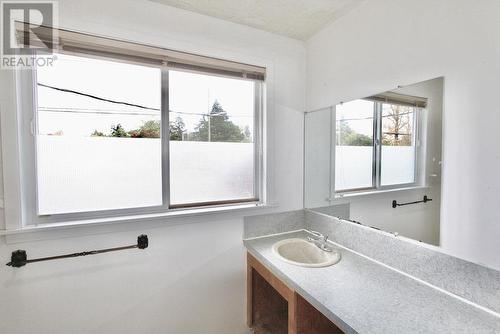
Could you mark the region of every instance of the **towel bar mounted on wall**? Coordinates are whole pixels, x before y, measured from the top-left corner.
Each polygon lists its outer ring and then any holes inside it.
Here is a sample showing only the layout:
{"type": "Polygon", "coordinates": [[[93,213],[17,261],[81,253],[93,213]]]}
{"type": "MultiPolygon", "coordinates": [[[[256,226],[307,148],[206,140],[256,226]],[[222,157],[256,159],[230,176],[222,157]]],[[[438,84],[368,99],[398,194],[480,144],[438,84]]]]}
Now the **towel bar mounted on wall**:
{"type": "Polygon", "coordinates": [[[404,203],[397,203],[397,201],[395,200],[392,201],[392,208],[395,208],[399,206],[404,206],[414,204],[422,203],[426,203],[430,201],[432,201],[432,199],[428,198],[427,195],[424,195],[423,198],[423,200],[410,202],[404,203]]]}
{"type": "Polygon", "coordinates": [[[144,249],[148,247],[148,236],[143,234],[138,236],[137,240],[137,244],[133,245],[118,247],[96,250],[54,256],[27,260],[27,254],[25,250],[17,250],[11,253],[11,261],[5,265],[15,267],[21,267],[29,263],[45,261],[67,258],[77,257],[82,256],[93,255],[115,251],[138,248],[139,249],[144,249]]]}

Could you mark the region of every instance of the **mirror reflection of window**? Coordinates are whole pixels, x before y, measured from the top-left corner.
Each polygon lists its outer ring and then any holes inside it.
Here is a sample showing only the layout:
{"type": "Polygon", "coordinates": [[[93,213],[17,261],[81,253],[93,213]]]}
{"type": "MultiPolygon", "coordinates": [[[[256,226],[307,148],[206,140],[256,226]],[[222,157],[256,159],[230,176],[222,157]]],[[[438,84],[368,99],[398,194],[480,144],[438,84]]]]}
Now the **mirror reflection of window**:
{"type": "Polygon", "coordinates": [[[370,188],[373,187],[373,153],[374,147],[373,143],[374,137],[374,102],[365,100],[357,100],[339,105],[336,110],[336,150],[335,154],[337,163],[335,165],[335,191],[341,191],[370,188]]]}
{"type": "Polygon", "coordinates": [[[416,157],[415,132],[415,128],[417,111],[416,107],[407,106],[396,104],[382,103],[382,120],[381,177],[381,185],[393,185],[415,183],[415,161],[416,157]]]}
{"type": "Polygon", "coordinates": [[[441,168],[442,162],[442,127],[444,78],[440,77],[410,85],[400,86],[392,90],[307,112],[305,118],[305,163],[304,206],[325,214],[351,220],[386,231],[395,232],[410,238],[434,245],[440,245],[441,168]],[[406,205],[393,207],[393,202],[406,205]],[[422,202],[425,195],[429,201],[422,202]]]}
{"type": "MultiPolygon", "coordinates": [[[[384,97],[377,96],[343,103],[336,106],[335,192],[341,193],[368,190],[379,190],[413,186],[417,183],[417,142],[416,129],[421,108],[414,104],[392,100],[388,102],[384,97]]],[[[399,98],[410,98],[399,94],[399,98]]]]}

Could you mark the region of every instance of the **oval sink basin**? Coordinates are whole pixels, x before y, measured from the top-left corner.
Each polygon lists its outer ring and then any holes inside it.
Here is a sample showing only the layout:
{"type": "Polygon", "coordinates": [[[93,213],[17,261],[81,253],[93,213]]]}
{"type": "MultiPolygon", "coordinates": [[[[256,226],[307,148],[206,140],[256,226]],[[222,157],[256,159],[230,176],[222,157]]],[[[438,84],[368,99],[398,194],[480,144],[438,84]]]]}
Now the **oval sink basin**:
{"type": "Polygon", "coordinates": [[[329,252],[323,251],[314,244],[306,240],[298,238],[292,238],[279,241],[274,244],[272,248],[274,254],[282,260],[290,264],[306,267],[323,267],[330,266],[338,262],[341,258],[340,253],[335,251],[329,252]]]}

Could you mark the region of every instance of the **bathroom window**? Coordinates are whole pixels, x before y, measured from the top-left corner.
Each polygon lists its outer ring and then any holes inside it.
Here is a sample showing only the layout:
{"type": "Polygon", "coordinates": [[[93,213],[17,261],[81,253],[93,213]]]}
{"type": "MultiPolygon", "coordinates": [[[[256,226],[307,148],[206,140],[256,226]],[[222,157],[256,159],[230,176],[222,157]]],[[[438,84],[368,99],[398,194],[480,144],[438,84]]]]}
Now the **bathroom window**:
{"type": "Polygon", "coordinates": [[[210,203],[216,203],[228,201],[236,202],[257,199],[257,192],[255,178],[256,157],[254,148],[256,141],[256,128],[255,106],[259,91],[255,81],[241,80],[196,73],[171,70],[169,74],[170,147],[170,202],[172,207],[180,207],[210,203]]]}
{"type": "MultiPolygon", "coordinates": [[[[32,136],[23,139],[26,143],[25,161],[31,161],[29,168],[25,168],[26,191],[25,208],[37,208],[27,214],[30,223],[47,223],[138,214],[159,213],[177,209],[250,203],[260,203],[262,196],[262,102],[265,69],[258,67],[160,49],[130,44],[131,50],[127,52],[128,43],[96,38],[96,44],[90,44],[89,49],[69,43],[55,54],[56,58],[52,66],[39,67],[21,74],[25,94],[32,93],[30,108],[23,108],[23,122],[32,136]],[[103,43],[102,49],[94,47],[103,43]]],[[[61,31],[61,39],[79,35],[61,31]]]]}
{"type": "Polygon", "coordinates": [[[401,101],[397,100],[392,94],[390,101],[387,97],[379,96],[365,99],[361,99],[341,104],[336,107],[335,168],[335,191],[339,193],[388,189],[414,186],[418,185],[418,121],[421,115],[422,105],[414,104],[405,99],[401,101]]]}
{"type": "Polygon", "coordinates": [[[161,70],[158,68],[79,56],[58,54],[53,66],[38,68],[36,74],[36,170],[38,214],[43,215],[156,206],[162,205],[161,139],[161,70]]]}

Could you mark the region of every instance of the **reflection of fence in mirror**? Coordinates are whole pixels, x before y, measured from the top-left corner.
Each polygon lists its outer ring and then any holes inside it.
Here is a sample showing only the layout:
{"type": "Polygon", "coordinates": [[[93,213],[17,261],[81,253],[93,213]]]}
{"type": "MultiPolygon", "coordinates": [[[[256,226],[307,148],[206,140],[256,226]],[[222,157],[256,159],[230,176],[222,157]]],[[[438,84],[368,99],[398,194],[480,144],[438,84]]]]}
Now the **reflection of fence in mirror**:
{"type": "Polygon", "coordinates": [[[438,78],[412,85],[401,87],[392,91],[344,103],[305,114],[305,182],[304,205],[308,208],[320,208],[322,212],[356,221],[388,231],[433,244],[439,245],[439,229],[441,186],[440,182],[443,78],[438,78]],[[392,200],[403,203],[421,200],[426,194],[432,201],[392,209],[392,200]]]}

